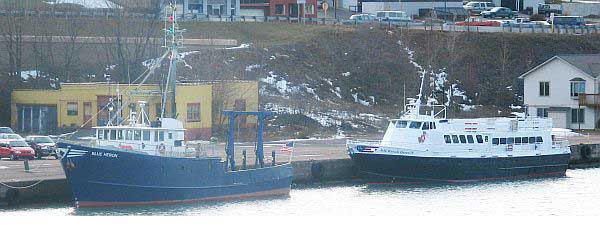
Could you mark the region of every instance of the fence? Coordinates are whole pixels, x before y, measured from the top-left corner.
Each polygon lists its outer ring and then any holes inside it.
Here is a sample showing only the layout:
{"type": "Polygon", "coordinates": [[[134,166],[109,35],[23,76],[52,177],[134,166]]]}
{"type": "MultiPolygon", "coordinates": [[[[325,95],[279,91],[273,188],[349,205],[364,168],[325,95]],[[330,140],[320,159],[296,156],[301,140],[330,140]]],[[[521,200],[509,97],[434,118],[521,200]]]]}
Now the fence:
{"type": "MultiPolygon", "coordinates": [[[[494,32],[517,33],[540,33],[573,34],[579,35],[586,34],[600,34],[600,25],[573,26],[565,25],[557,25],[553,27],[548,25],[536,24],[513,24],[494,27],[492,26],[458,26],[448,23],[403,22],[393,21],[377,21],[365,23],[352,20],[337,18],[309,18],[297,17],[275,16],[238,16],[216,15],[200,15],[188,14],[181,17],[182,21],[215,22],[267,22],[290,23],[299,23],[311,25],[328,25],[351,26],[357,26],[362,24],[375,25],[383,27],[396,28],[400,27],[410,29],[467,32],[494,32]]],[[[108,18],[118,16],[142,18],[156,18],[156,14],[148,13],[123,12],[110,10],[88,9],[90,10],[72,11],[67,12],[61,11],[43,11],[21,10],[12,11],[0,10],[0,16],[14,15],[20,16],[66,18],[73,17],[97,17],[108,18]]]]}

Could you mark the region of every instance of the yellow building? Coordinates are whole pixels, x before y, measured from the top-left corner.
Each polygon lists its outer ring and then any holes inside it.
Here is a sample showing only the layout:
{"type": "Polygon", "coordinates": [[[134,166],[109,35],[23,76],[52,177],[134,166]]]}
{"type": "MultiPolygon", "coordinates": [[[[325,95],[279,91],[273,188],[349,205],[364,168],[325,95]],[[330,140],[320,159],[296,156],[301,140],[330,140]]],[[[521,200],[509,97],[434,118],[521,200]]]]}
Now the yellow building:
{"type": "MultiPolygon", "coordinates": [[[[122,118],[127,118],[131,110],[137,110],[139,101],[145,101],[148,118],[152,121],[160,116],[161,102],[160,91],[158,85],[134,85],[98,83],[64,83],[59,90],[42,90],[22,89],[13,91],[11,105],[11,125],[17,132],[38,134],[53,133],[80,128],[90,128],[94,126],[105,125],[109,117],[109,110],[113,118],[115,114],[119,114],[122,118]],[[111,98],[115,104],[121,105],[121,113],[108,106],[111,98]]],[[[211,136],[214,117],[220,118],[221,110],[258,111],[258,81],[218,81],[209,82],[199,81],[197,82],[179,82],[176,87],[176,99],[177,119],[183,122],[186,132],[186,140],[206,139],[211,136]]],[[[248,119],[243,125],[255,123],[255,120],[248,119]]],[[[166,115],[170,115],[170,107],[166,107],[166,115]]]]}

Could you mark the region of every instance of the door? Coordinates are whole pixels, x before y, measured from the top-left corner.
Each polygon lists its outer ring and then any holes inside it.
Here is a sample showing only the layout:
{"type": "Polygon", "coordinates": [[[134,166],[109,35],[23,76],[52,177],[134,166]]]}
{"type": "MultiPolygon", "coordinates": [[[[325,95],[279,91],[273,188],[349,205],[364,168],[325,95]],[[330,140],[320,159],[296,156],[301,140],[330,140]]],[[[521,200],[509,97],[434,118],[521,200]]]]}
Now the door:
{"type": "Polygon", "coordinates": [[[92,124],[92,120],[91,122],[92,116],[92,103],[90,102],[84,102],[83,105],[83,123],[85,124],[84,127],[87,128],[91,128],[92,124]]]}
{"type": "Polygon", "coordinates": [[[298,9],[298,4],[290,4],[288,5],[289,11],[289,16],[292,17],[298,17],[299,14],[298,9]]]}

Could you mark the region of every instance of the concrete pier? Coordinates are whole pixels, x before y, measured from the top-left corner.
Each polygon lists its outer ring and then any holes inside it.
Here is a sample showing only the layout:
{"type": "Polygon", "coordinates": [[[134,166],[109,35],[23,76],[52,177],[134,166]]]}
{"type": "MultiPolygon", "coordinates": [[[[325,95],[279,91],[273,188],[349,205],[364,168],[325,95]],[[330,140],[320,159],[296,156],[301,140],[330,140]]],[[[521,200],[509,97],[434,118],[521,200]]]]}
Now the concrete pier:
{"type": "MultiPolygon", "coordinates": [[[[66,202],[71,201],[72,195],[58,160],[52,159],[34,160],[30,161],[30,171],[26,172],[22,161],[10,161],[5,159],[0,161],[0,182],[15,187],[23,187],[32,186],[27,188],[13,188],[0,184],[0,205],[25,203],[66,202]]],[[[292,164],[294,168],[293,183],[301,183],[322,182],[358,178],[358,172],[345,150],[345,140],[340,139],[332,140],[311,140],[296,142],[292,164]]],[[[596,167],[600,166],[600,142],[592,143],[581,140],[571,140],[571,143],[578,143],[571,146],[571,153],[570,168],[577,168],[596,167]]],[[[265,146],[265,164],[271,164],[270,151],[277,151],[276,163],[283,163],[289,161],[289,156],[277,150],[286,142],[267,142],[265,146]]],[[[254,162],[254,158],[251,148],[251,143],[239,143],[236,159],[241,167],[242,159],[241,149],[247,148],[247,165],[252,166],[254,162]]],[[[217,146],[214,153],[224,155],[223,146],[217,146]]]]}

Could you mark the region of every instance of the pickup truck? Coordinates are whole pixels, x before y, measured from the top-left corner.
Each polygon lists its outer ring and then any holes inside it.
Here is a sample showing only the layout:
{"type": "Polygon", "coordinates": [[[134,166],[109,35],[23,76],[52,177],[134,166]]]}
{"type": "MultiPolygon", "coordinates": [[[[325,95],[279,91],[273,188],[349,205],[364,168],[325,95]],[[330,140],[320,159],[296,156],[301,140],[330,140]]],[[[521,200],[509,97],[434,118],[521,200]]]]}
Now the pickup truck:
{"type": "MultiPolygon", "coordinates": [[[[553,12],[556,15],[561,15],[562,13],[562,5],[558,4],[538,4],[538,14],[541,14],[547,16],[545,17],[549,17],[553,12]]],[[[533,9],[532,7],[528,7],[525,9],[525,13],[529,15],[532,15],[533,13],[533,9]]]]}

